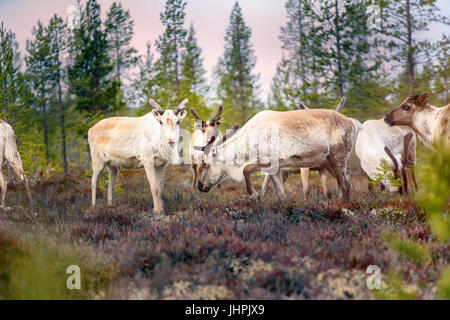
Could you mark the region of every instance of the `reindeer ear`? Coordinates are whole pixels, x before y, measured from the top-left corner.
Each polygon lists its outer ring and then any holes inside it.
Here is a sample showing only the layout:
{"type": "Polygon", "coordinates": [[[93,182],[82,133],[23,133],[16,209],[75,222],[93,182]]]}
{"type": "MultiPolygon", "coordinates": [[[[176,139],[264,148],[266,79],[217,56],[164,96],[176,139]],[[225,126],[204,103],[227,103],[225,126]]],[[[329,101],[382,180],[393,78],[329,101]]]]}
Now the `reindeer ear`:
{"type": "Polygon", "coordinates": [[[151,111],[151,114],[159,121],[161,121],[162,115],[164,115],[157,110],[155,109],[151,111]]]}
{"type": "Polygon", "coordinates": [[[416,104],[423,107],[424,106],[428,103],[429,95],[428,93],[424,93],[420,95],[416,100],[416,104]]]}
{"type": "Polygon", "coordinates": [[[221,121],[215,121],[214,123],[215,127],[219,127],[222,123],[221,121]]]}

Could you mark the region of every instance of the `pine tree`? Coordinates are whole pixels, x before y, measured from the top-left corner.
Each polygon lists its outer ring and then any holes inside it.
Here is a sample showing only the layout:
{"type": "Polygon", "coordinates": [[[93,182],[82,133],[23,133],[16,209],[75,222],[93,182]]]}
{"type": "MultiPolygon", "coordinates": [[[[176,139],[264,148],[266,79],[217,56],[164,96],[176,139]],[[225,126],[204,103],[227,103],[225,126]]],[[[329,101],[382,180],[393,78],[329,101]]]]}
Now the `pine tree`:
{"type": "Polygon", "coordinates": [[[175,104],[181,100],[181,82],[182,60],[183,52],[185,48],[185,44],[187,32],[184,27],[186,1],[182,0],[167,0],[165,6],[165,11],[160,14],[161,21],[165,28],[164,33],[160,36],[156,42],[156,47],[160,55],[155,67],[157,71],[157,82],[159,86],[159,94],[158,99],[162,104],[167,105],[175,104]]]}
{"type": "Polygon", "coordinates": [[[225,41],[225,50],[223,55],[220,59],[215,72],[218,79],[218,86],[217,91],[219,100],[221,100],[224,108],[223,116],[225,127],[230,127],[236,122],[243,124],[259,109],[261,108],[261,104],[256,97],[258,88],[257,83],[258,77],[252,73],[256,60],[252,46],[250,42],[251,34],[251,29],[245,24],[241,8],[237,2],[236,2],[233,8],[230,19],[230,24],[226,30],[225,41]]]}
{"type": "Polygon", "coordinates": [[[133,85],[135,94],[134,99],[137,106],[141,107],[139,114],[147,113],[149,109],[149,102],[150,98],[155,98],[158,88],[156,81],[156,73],[154,63],[154,55],[151,49],[151,44],[148,42],[146,45],[146,53],[143,57],[139,57],[137,64],[138,66],[138,75],[136,80],[133,85]]]}
{"type": "Polygon", "coordinates": [[[70,92],[75,95],[75,102],[78,110],[84,114],[91,117],[96,114],[98,115],[111,113],[123,107],[123,104],[117,105],[118,86],[118,82],[112,78],[113,67],[109,57],[108,44],[106,38],[106,34],[102,28],[102,22],[100,16],[100,6],[96,0],[88,0],[85,7],[82,11],[81,23],[79,27],[74,29],[74,33],[72,39],[71,50],[73,65],[70,66],[68,74],[70,85],[70,92]]]}
{"type": "Polygon", "coordinates": [[[37,26],[33,27],[32,32],[33,39],[26,42],[27,55],[25,59],[27,68],[27,77],[30,84],[31,82],[32,93],[34,97],[34,108],[39,115],[38,120],[42,125],[45,150],[45,157],[47,162],[50,162],[49,130],[49,122],[52,117],[49,117],[50,107],[50,97],[51,85],[49,84],[50,50],[48,38],[45,31],[45,28],[39,20],[37,26]]]}
{"type": "Polygon", "coordinates": [[[382,7],[383,21],[380,32],[387,36],[389,40],[386,47],[391,51],[391,59],[398,62],[406,70],[403,74],[406,79],[406,90],[400,93],[402,96],[414,93],[415,89],[419,84],[415,79],[418,65],[422,64],[428,60],[423,58],[432,50],[432,44],[427,40],[420,39],[417,35],[419,32],[428,30],[430,23],[437,22],[445,24],[450,24],[449,18],[439,14],[439,9],[436,5],[436,0],[430,0],[426,1],[420,0],[392,0],[390,1],[383,1],[384,6],[382,7]]]}
{"type": "MultiPolygon", "coordinates": [[[[122,6],[121,2],[114,2],[107,14],[107,18],[105,22],[105,29],[111,62],[114,67],[113,73],[115,81],[117,81],[122,92],[125,90],[124,85],[127,80],[129,80],[129,70],[137,64],[137,50],[130,44],[134,33],[134,22],[130,16],[129,10],[125,10],[122,6]]],[[[122,101],[118,101],[119,105],[122,101]]]]}
{"type": "Polygon", "coordinates": [[[206,85],[206,81],[204,76],[206,72],[203,66],[203,59],[201,56],[201,50],[198,46],[195,32],[193,24],[191,24],[186,42],[186,48],[182,55],[182,69],[180,79],[180,89],[182,97],[185,97],[189,99],[190,106],[196,110],[200,116],[205,117],[209,116],[210,109],[207,109],[205,96],[207,93],[208,89],[206,85]]]}
{"type": "Polygon", "coordinates": [[[0,96],[3,107],[4,118],[7,122],[11,111],[11,105],[15,103],[18,96],[18,92],[20,89],[19,85],[20,69],[21,64],[20,55],[18,51],[18,44],[15,38],[15,34],[11,31],[6,29],[2,21],[0,28],[0,96]]]}
{"type": "Polygon", "coordinates": [[[64,62],[65,58],[64,57],[67,51],[67,46],[68,36],[66,27],[61,17],[54,15],[51,19],[46,30],[49,48],[49,56],[47,59],[49,66],[49,81],[52,87],[52,102],[58,106],[59,112],[59,121],[61,144],[61,153],[63,165],[64,175],[68,176],[68,167],[66,141],[66,125],[65,114],[66,112],[63,100],[63,90],[66,80],[66,65],[64,62]]]}
{"type": "Polygon", "coordinates": [[[281,61],[277,67],[277,71],[272,84],[272,107],[279,110],[295,109],[299,102],[302,101],[309,105],[312,105],[313,95],[316,93],[315,86],[316,80],[313,73],[314,58],[312,54],[312,41],[311,28],[313,24],[312,9],[312,2],[309,0],[288,0],[285,6],[288,20],[287,25],[281,28],[280,39],[282,43],[283,57],[281,61]]]}

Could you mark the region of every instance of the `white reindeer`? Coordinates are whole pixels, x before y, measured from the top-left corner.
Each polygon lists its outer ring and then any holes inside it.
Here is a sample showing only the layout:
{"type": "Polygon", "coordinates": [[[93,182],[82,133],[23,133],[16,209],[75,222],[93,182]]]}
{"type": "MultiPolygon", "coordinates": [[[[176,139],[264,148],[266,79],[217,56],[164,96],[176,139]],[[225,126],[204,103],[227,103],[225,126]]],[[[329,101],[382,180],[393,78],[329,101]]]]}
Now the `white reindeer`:
{"type": "MultiPolygon", "coordinates": [[[[355,150],[361,164],[362,168],[367,175],[370,181],[379,180],[380,175],[384,175],[381,187],[386,189],[391,192],[401,191],[399,193],[408,193],[408,187],[407,169],[413,167],[416,162],[416,136],[414,132],[411,128],[404,126],[396,126],[390,127],[382,119],[377,120],[369,120],[364,122],[356,140],[355,150]],[[395,180],[402,177],[403,183],[400,189],[392,183],[392,182],[387,176],[388,172],[382,172],[381,167],[382,160],[386,162],[389,168],[393,170],[395,180]]],[[[372,189],[370,182],[369,183],[369,189],[372,189]]],[[[413,174],[413,180],[416,185],[415,179],[413,174]]]]}
{"type": "Polygon", "coordinates": [[[194,146],[204,145],[214,137],[214,140],[218,138],[220,134],[219,129],[221,116],[223,111],[223,106],[220,106],[217,114],[209,121],[205,121],[201,119],[192,107],[190,110],[195,119],[194,131],[191,137],[189,148],[190,157],[192,170],[193,170],[192,187],[196,188],[199,176],[201,175],[202,166],[202,162],[203,152],[194,149],[194,146]]]}
{"type": "Polygon", "coordinates": [[[420,140],[430,148],[439,139],[443,139],[445,143],[450,144],[450,104],[444,107],[440,108],[433,106],[428,103],[429,96],[427,92],[423,94],[416,94],[408,97],[396,108],[388,113],[384,119],[387,124],[391,126],[396,125],[402,125],[410,127],[416,132],[420,140]]]}
{"type": "Polygon", "coordinates": [[[112,206],[114,191],[114,187],[120,168],[134,169],[144,167],[152,193],[155,212],[164,212],[162,195],[163,189],[163,175],[165,167],[170,163],[180,164],[182,160],[179,156],[178,146],[180,137],[180,124],[186,115],[186,105],[189,101],[185,99],[175,110],[165,110],[151,98],[149,103],[156,109],[141,117],[115,117],[102,120],[89,129],[88,136],[92,159],[93,174],[92,179],[92,206],[96,205],[96,191],[99,176],[106,166],[110,176],[108,191],[108,204],[112,206]]]}
{"type": "Polygon", "coordinates": [[[285,199],[283,184],[280,174],[280,169],[291,167],[317,167],[322,166],[337,179],[341,197],[348,200],[350,196],[350,189],[349,178],[347,174],[347,165],[349,154],[352,148],[356,130],[352,120],[335,111],[329,110],[301,110],[282,112],[271,111],[267,110],[257,114],[248,121],[243,128],[233,135],[226,135],[215,144],[213,139],[207,146],[196,148],[204,151],[204,167],[198,185],[198,189],[203,192],[208,192],[212,187],[228,178],[240,181],[245,179],[248,193],[252,195],[255,191],[250,180],[250,173],[263,170],[270,173],[281,198],[285,199]]]}
{"type": "MultiPolygon", "coordinates": [[[[14,132],[12,128],[6,121],[0,120],[0,154],[1,158],[0,163],[0,169],[7,163],[9,164],[15,173],[25,184],[27,195],[31,204],[32,202],[31,193],[29,187],[28,180],[23,170],[21,158],[17,148],[15,136],[14,132]]],[[[0,170],[0,179],[1,199],[1,206],[4,207],[5,203],[7,188],[7,182],[3,174],[2,170],[0,170]]]]}

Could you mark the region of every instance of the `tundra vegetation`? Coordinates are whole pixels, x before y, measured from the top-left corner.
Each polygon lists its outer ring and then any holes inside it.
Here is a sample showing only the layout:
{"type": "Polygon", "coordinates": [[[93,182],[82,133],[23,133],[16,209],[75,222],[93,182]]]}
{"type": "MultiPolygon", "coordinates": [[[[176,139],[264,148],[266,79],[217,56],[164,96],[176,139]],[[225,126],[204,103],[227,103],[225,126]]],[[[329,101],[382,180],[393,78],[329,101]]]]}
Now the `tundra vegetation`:
{"type": "MultiPolygon", "coordinates": [[[[144,53],[133,48],[134,22],[126,3],[117,1],[109,8],[101,7],[99,0],[76,1],[79,11],[79,23],[68,25],[64,18],[55,14],[49,21],[36,20],[25,46],[20,48],[15,34],[6,23],[0,20],[0,115],[14,129],[14,138],[34,203],[28,200],[23,174],[16,175],[15,162],[3,161],[8,195],[0,211],[0,299],[64,299],[248,299],[369,299],[373,298],[450,299],[449,200],[449,150],[443,134],[448,134],[448,114],[441,110],[449,103],[450,39],[444,32],[431,39],[422,35],[431,27],[449,25],[448,12],[441,12],[435,0],[381,1],[381,24],[369,24],[371,0],[285,0],[286,20],[280,31],[282,57],[275,69],[270,94],[265,102],[261,97],[259,76],[254,70],[259,54],[252,44],[252,31],[237,0],[232,6],[223,42],[223,53],[211,73],[213,81],[207,81],[201,44],[197,39],[195,20],[187,28],[189,3],[184,0],[167,0],[160,16],[164,30],[154,43],[148,42],[144,53]],[[237,122],[242,128],[254,115],[266,109],[295,112],[300,101],[312,109],[332,109],[345,96],[347,100],[342,115],[361,122],[386,117],[387,123],[411,126],[417,137],[416,170],[419,189],[403,194],[367,190],[367,178],[354,151],[349,154],[348,167],[352,197],[349,201],[339,201],[336,179],[321,179],[316,172],[310,172],[310,192],[304,200],[299,176],[288,176],[284,185],[285,201],[269,193],[261,202],[246,196],[244,184],[228,181],[204,194],[192,189],[192,172],[188,165],[168,165],[164,174],[164,192],[152,197],[144,169],[121,169],[114,188],[108,186],[109,174],[94,172],[98,179],[97,206],[92,207],[92,159],[87,130],[107,118],[126,117],[136,119],[154,111],[150,99],[171,110],[188,98],[187,115],[179,127],[194,133],[196,118],[216,120],[212,136],[221,136],[237,122]],[[379,265],[383,282],[380,290],[369,290],[366,285],[368,265],[379,265]],[[67,269],[71,264],[81,267],[81,290],[67,290],[67,269]],[[223,105],[220,128],[215,116],[223,105]],[[331,200],[319,190],[330,190],[331,200]]],[[[381,180],[390,175],[403,187],[403,161],[399,157],[397,174],[388,154],[381,180]]],[[[255,174],[250,180],[259,191],[265,176],[255,174]]],[[[190,151],[185,147],[185,160],[190,151]]]]}

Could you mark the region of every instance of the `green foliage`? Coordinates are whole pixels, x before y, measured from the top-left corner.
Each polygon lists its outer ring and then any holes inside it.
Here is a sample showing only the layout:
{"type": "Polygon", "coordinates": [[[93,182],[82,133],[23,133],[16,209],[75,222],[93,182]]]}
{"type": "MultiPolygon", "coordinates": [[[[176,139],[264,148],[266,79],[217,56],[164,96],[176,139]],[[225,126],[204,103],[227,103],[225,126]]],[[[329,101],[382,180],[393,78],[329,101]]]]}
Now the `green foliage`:
{"type": "Polygon", "coordinates": [[[0,229],[0,299],[29,299],[33,300],[72,299],[87,299],[92,298],[91,294],[100,289],[104,289],[107,284],[107,273],[98,266],[91,265],[86,259],[86,253],[78,247],[52,243],[44,238],[34,238],[30,241],[19,241],[4,231],[0,229]],[[80,267],[81,273],[81,290],[69,290],[66,285],[67,278],[71,275],[66,273],[66,268],[71,265],[76,265],[80,267]]]}
{"type": "Polygon", "coordinates": [[[392,249],[406,257],[407,259],[412,260],[418,263],[428,263],[432,262],[430,253],[428,249],[424,246],[417,243],[413,241],[402,238],[399,236],[390,232],[385,234],[385,238],[389,245],[392,249]]]}
{"type": "MultiPolygon", "coordinates": [[[[105,22],[105,28],[106,38],[108,45],[108,51],[113,68],[113,76],[117,81],[122,93],[125,89],[125,80],[129,80],[129,72],[132,67],[136,66],[138,58],[137,55],[137,50],[131,45],[131,41],[134,34],[134,22],[131,18],[129,10],[125,10],[122,6],[121,2],[114,2],[107,14],[107,18],[105,22]]],[[[118,109],[123,102],[121,94],[117,98],[116,103],[118,109]]]]}
{"type": "Polygon", "coordinates": [[[417,299],[417,292],[411,292],[410,290],[406,290],[404,285],[402,281],[400,280],[401,276],[400,274],[393,272],[389,272],[386,277],[386,282],[389,286],[388,290],[379,290],[375,291],[375,295],[378,299],[389,300],[413,300],[417,299]]]}
{"type": "Polygon", "coordinates": [[[75,95],[75,101],[78,111],[89,115],[100,112],[106,114],[114,112],[123,108],[124,104],[120,102],[119,82],[111,77],[113,69],[109,56],[109,47],[105,32],[102,28],[102,22],[100,16],[100,6],[96,0],[88,0],[82,11],[81,22],[79,28],[74,29],[70,51],[73,64],[69,67],[68,74],[70,86],[70,93],[75,95]]]}
{"type": "Polygon", "coordinates": [[[215,73],[218,80],[217,95],[224,108],[223,117],[224,127],[229,128],[236,122],[242,125],[252,116],[263,107],[257,98],[257,92],[258,88],[257,84],[258,76],[254,75],[252,71],[256,63],[256,58],[250,41],[251,35],[251,29],[245,23],[242,11],[237,1],[233,8],[230,18],[230,23],[226,30],[225,41],[225,48],[224,53],[220,59],[216,68],[215,73]]]}
{"type": "Polygon", "coordinates": [[[401,187],[403,183],[400,177],[396,179],[392,169],[389,165],[385,160],[382,160],[379,165],[377,169],[379,173],[377,173],[373,179],[369,181],[370,184],[374,186],[379,186],[381,182],[382,183],[386,186],[388,182],[393,186],[396,187],[401,187]]]}
{"type": "Polygon", "coordinates": [[[447,267],[442,273],[438,282],[438,289],[441,296],[446,299],[450,300],[450,267],[447,267]]]}
{"type": "MultiPolygon", "coordinates": [[[[103,171],[102,174],[103,175],[99,178],[98,189],[104,192],[106,192],[108,188],[109,182],[109,176],[107,172],[103,171]]],[[[118,194],[123,195],[125,192],[122,186],[119,182],[116,182],[114,190],[115,193],[118,194]]],[[[86,176],[90,178],[93,176],[90,174],[86,176]]]]}
{"type": "MultiPolygon", "coordinates": [[[[425,150],[421,154],[422,162],[417,165],[418,178],[421,187],[415,196],[418,203],[427,210],[427,219],[432,231],[441,242],[448,243],[450,239],[450,223],[449,216],[450,194],[450,168],[448,164],[450,163],[450,146],[444,141],[439,141],[434,146],[434,150],[425,150]]],[[[418,263],[427,263],[432,262],[432,258],[428,248],[413,241],[404,239],[394,234],[390,233],[386,235],[386,239],[391,249],[403,255],[408,259],[418,263]]],[[[447,267],[443,271],[438,282],[439,293],[445,298],[449,298],[450,284],[449,268],[447,267]]],[[[401,283],[400,276],[393,276],[388,283],[395,288],[401,287],[401,283]]],[[[403,292],[397,290],[396,294],[389,297],[401,298],[404,297],[403,292]]]]}
{"type": "Polygon", "coordinates": [[[28,128],[28,132],[21,135],[20,144],[18,145],[18,149],[22,159],[23,167],[26,175],[31,177],[35,177],[41,173],[46,173],[47,164],[45,154],[45,146],[42,142],[37,125],[34,125],[28,128]]]}
{"type": "Polygon", "coordinates": [[[177,104],[182,101],[180,84],[181,78],[183,51],[184,53],[187,32],[183,25],[184,25],[186,1],[182,0],[167,0],[165,6],[164,12],[160,14],[161,21],[165,28],[164,33],[160,36],[156,42],[156,47],[160,56],[155,65],[156,73],[156,80],[158,84],[158,89],[156,99],[162,106],[172,106],[177,104]]]}
{"type": "Polygon", "coordinates": [[[418,178],[421,183],[421,187],[416,194],[416,199],[428,212],[430,225],[433,231],[441,241],[448,242],[450,239],[450,220],[448,215],[450,202],[450,148],[443,140],[434,145],[435,151],[425,151],[420,155],[423,160],[417,165],[418,178]]]}

